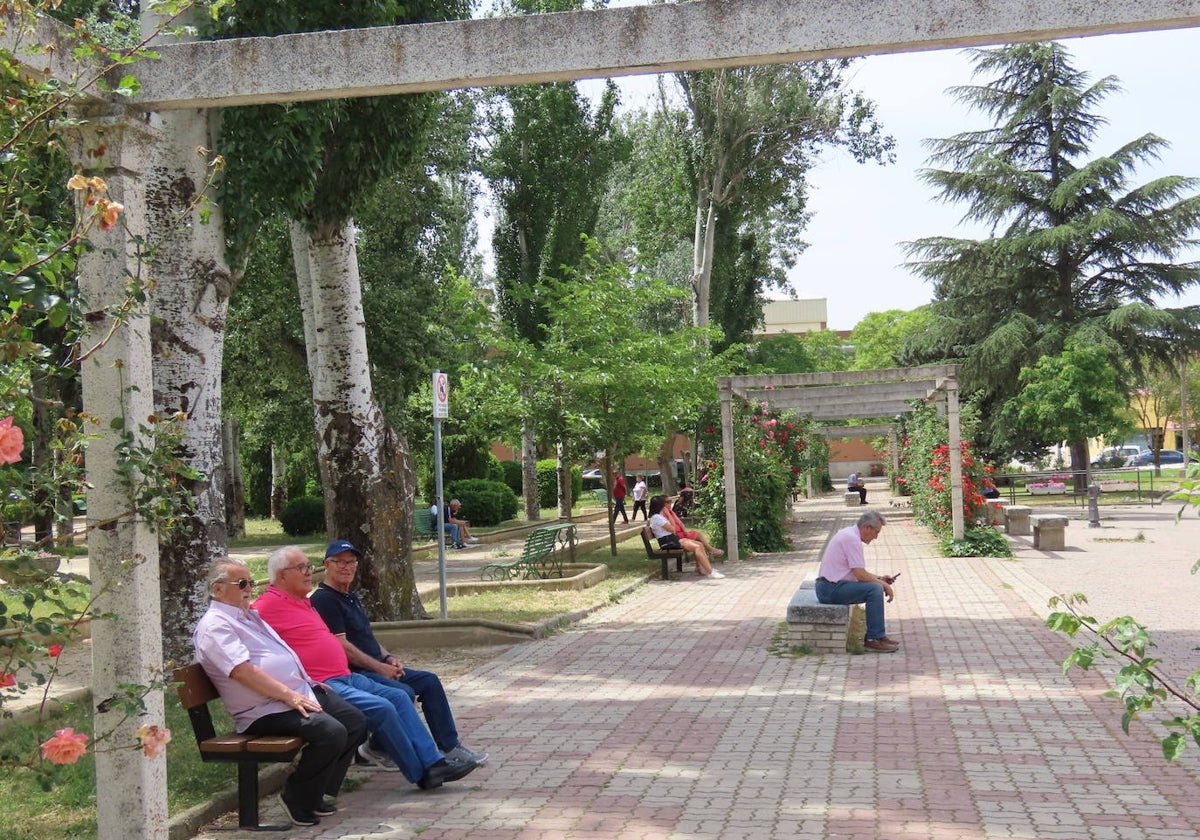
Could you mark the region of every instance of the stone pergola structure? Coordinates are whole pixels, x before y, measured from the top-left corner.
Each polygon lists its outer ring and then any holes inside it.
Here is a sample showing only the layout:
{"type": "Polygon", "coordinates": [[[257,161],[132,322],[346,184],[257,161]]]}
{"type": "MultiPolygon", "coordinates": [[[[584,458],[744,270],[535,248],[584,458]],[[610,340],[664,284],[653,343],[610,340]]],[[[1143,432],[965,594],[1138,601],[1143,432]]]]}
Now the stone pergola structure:
{"type": "MultiPolygon", "coordinates": [[[[964,530],[958,390],[959,365],[932,365],[916,367],[874,370],[722,377],[718,379],[721,411],[725,485],[726,534],[737,535],[736,470],[733,424],[733,401],[735,397],[751,403],[764,404],[773,410],[795,412],[819,421],[870,419],[897,417],[909,411],[913,400],[936,401],[948,417],[951,490],[954,539],[962,539],[964,530]]],[[[857,435],[872,433],[889,434],[895,428],[892,424],[850,427],[825,427],[826,434],[851,433],[857,435]]],[[[730,560],[739,559],[736,535],[726,546],[730,560]]]]}
{"type": "MultiPolygon", "coordinates": [[[[192,149],[205,143],[209,111],[223,107],[656,73],[1200,26],[1200,0],[1110,0],[1102,4],[1067,0],[822,0],[698,0],[691,2],[554,14],[202,42],[155,43],[160,60],[114,69],[108,82],[118,88],[117,76],[136,75],[141,91],[129,99],[95,93],[79,105],[80,124],[70,138],[76,163],[87,173],[106,178],[110,197],[126,205],[128,227],[91,233],[92,247],[79,263],[80,290],[90,307],[86,344],[108,339],[82,369],[84,410],[98,420],[85,467],[96,489],[88,493],[89,525],[119,511],[120,483],[114,452],[122,429],[137,429],[151,411],[152,374],[149,318],[144,310],[117,322],[104,313],[130,274],[140,271],[138,238],[148,234],[147,185],[156,172],[195,172],[192,149]]],[[[122,683],[143,682],[160,668],[161,627],[156,537],[145,522],[122,520],[121,524],[95,532],[89,543],[94,586],[107,592],[103,609],[121,616],[121,623],[96,622],[93,651],[96,697],[107,697],[122,683]]],[[[97,755],[99,838],[166,838],[165,769],[162,759],[148,761],[132,749],[97,755]]],[[[42,19],[32,31],[8,25],[0,35],[0,49],[12,53],[30,73],[72,85],[104,69],[74,64],[70,29],[42,19]]],[[[197,257],[223,266],[222,237],[193,224],[187,230],[197,257]]],[[[160,294],[185,282],[168,269],[156,278],[160,294]]],[[[150,698],[148,712],[161,717],[161,699],[150,698]]],[[[203,183],[203,171],[190,179],[203,183]]]]}

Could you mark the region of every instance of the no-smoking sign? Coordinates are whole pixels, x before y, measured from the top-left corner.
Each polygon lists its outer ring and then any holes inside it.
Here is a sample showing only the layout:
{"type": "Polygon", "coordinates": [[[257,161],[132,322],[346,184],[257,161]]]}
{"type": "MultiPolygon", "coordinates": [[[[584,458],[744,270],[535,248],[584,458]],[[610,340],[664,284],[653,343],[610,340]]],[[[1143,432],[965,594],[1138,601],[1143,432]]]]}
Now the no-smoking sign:
{"type": "Polygon", "coordinates": [[[433,376],[433,417],[443,419],[448,418],[448,374],[438,371],[434,371],[433,376]]]}

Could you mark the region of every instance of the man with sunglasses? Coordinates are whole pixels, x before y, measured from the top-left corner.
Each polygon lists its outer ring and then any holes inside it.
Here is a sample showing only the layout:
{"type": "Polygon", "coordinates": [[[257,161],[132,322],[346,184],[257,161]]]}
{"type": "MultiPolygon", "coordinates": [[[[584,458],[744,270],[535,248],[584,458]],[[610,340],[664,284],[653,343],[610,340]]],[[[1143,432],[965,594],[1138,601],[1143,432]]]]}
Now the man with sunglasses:
{"type": "Polygon", "coordinates": [[[212,602],[192,633],[197,659],[218,691],[240,734],[298,736],[307,741],[294,771],[285,784],[280,798],[289,818],[295,825],[317,825],[320,816],[337,813],[336,797],[359,744],[364,743],[368,729],[364,715],[331,690],[310,677],[297,656],[251,606],[253,584],[247,567],[239,562],[224,558],[215,562],[208,577],[212,602]]]}
{"type": "MultiPolygon", "coordinates": [[[[347,540],[334,540],[325,551],[325,577],[310,597],[310,603],[344,647],[352,670],[384,685],[401,688],[421,705],[429,728],[439,748],[453,761],[472,761],[483,765],[489,755],[471,750],[461,743],[444,688],[438,676],[434,673],[406,667],[400,659],[382,646],[374,635],[369,619],[360,599],[350,588],[354,582],[361,553],[347,540]]],[[[373,763],[382,765],[388,758],[369,742],[359,748],[360,756],[373,763]]]]}
{"type": "Polygon", "coordinates": [[[269,588],[253,604],[262,617],[296,653],[307,672],[330,687],[365,716],[373,739],[379,743],[405,778],[425,790],[465,777],[479,765],[476,761],[448,761],[438,748],[418,713],[410,696],[402,688],[383,685],[350,670],[347,656],[342,644],[330,631],[307,597],[312,588],[312,566],[298,546],[289,546],[273,552],[268,561],[269,588]]]}

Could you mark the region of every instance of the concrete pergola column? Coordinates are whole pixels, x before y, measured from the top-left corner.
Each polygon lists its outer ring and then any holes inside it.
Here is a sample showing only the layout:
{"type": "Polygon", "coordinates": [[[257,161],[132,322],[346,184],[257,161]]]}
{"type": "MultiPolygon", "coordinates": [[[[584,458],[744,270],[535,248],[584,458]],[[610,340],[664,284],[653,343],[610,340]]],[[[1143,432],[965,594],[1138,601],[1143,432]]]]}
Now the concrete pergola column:
{"type": "Polygon", "coordinates": [[[81,123],[69,128],[73,161],[85,175],[104,178],[108,197],[125,205],[123,223],[106,232],[95,226],[88,236],[90,247],[80,258],[77,271],[85,315],[80,349],[86,356],[81,366],[84,412],[97,422],[86,430],[92,436],[84,461],[93,486],[87,492],[88,547],[95,615],[113,615],[92,622],[94,738],[103,742],[96,754],[98,837],[107,838],[165,840],[168,835],[165,757],[148,758],[137,748],[136,731],[143,723],[163,724],[162,690],[152,690],[144,697],[146,715],[123,720],[121,684],[153,685],[162,676],[158,551],[156,535],[142,518],[127,515],[132,504],[120,478],[127,466],[117,451],[126,433],[139,443],[145,438],[140,430],[153,412],[149,317],[141,306],[118,319],[114,313],[126,300],[125,288],[130,279],[147,280],[146,256],[136,238],[147,237],[145,189],[142,178],[157,138],[142,115],[124,112],[77,113],[81,123]]]}
{"type": "Polygon", "coordinates": [[[721,379],[720,384],[720,396],[723,460],[723,469],[725,481],[725,522],[727,541],[727,556],[730,562],[736,562],[740,559],[738,541],[736,470],[734,447],[734,437],[732,404],[733,393],[727,379],[721,379]]]}

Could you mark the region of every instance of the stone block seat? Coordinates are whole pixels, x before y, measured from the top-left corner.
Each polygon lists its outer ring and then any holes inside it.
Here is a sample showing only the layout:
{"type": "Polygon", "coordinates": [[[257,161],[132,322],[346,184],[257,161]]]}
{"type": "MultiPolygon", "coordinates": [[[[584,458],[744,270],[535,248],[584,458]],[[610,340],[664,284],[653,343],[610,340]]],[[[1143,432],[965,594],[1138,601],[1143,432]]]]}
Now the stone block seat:
{"type": "Polygon", "coordinates": [[[849,491],[844,494],[844,507],[853,507],[860,506],[861,502],[861,497],[857,491],[849,491]]]}
{"type": "Polygon", "coordinates": [[[1065,530],[1069,522],[1068,517],[1060,515],[1039,515],[1031,517],[1033,536],[1033,548],[1045,551],[1057,551],[1065,549],[1065,530]]]}
{"type": "Polygon", "coordinates": [[[1024,505],[1006,505],[1004,509],[1006,533],[1013,536],[1030,536],[1030,519],[1032,507],[1024,505]]]}
{"type": "Polygon", "coordinates": [[[807,576],[793,596],[787,608],[787,642],[789,647],[802,648],[812,653],[844,653],[850,650],[860,650],[862,645],[861,633],[856,633],[851,626],[863,624],[854,620],[855,610],[862,611],[860,604],[855,606],[818,603],[815,591],[816,571],[807,576]]]}

